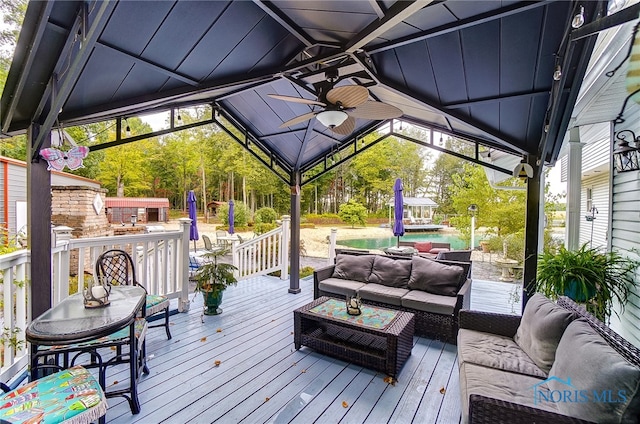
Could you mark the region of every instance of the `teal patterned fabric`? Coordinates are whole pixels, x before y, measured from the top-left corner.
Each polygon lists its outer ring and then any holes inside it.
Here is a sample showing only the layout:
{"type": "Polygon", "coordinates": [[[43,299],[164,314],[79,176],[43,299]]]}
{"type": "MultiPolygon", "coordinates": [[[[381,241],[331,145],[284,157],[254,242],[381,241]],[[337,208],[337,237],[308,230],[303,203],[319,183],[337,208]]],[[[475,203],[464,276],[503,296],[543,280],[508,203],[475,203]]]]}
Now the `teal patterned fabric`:
{"type": "Polygon", "coordinates": [[[146,315],[149,316],[161,311],[167,307],[166,303],[168,302],[168,298],[166,296],[149,294],[146,297],[146,315]]]}
{"type": "Polygon", "coordinates": [[[96,379],[87,370],[80,366],[76,366],[26,384],[6,394],[0,398],[0,421],[8,423],[35,423],[52,424],[64,422],[69,423],[88,423],[97,419],[105,414],[107,410],[106,398],[96,379]]]}
{"type": "Polygon", "coordinates": [[[346,309],[346,303],[344,300],[330,299],[325,302],[313,308],[308,311],[316,314],[342,320],[367,327],[378,329],[384,329],[394,320],[397,315],[398,311],[366,305],[361,306],[362,313],[356,316],[348,315],[346,309]]]}

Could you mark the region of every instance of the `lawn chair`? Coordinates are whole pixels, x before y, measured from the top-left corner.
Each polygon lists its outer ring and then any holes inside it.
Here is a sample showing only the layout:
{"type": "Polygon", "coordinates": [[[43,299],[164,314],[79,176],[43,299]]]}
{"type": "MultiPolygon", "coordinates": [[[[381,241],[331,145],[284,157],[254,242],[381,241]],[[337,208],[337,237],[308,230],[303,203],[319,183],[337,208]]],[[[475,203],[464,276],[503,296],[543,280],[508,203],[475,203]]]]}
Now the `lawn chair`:
{"type": "MultiPolygon", "coordinates": [[[[96,262],[96,275],[106,277],[109,283],[115,282],[121,285],[140,285],[137,280],[135,274],[135,269],[133,261],[129,254],[123,250],[113,249],[104,252],[99,256],[96,262]]],[[[147,319],[154,315],[164,312],[164,323],[161,324],[149,325],[149,328],[165,327],[168,340],[172,338],[169,327],[169,300],[166,296],[158,295],[151,295],[147,294],[146,303],[146,315],[147,319]]]]}

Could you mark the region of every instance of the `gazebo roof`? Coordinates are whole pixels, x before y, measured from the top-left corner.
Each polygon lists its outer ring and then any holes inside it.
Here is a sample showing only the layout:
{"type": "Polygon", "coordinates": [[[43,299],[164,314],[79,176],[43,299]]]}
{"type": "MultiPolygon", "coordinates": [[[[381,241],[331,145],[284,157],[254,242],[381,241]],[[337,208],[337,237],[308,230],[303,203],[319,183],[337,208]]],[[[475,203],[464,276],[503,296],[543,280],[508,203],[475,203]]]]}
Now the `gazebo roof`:
{"type": "Polygon", "coordinates": [[[416,1],[185,1],[130,1],[90,3],[58,0],[30,2],[1,102],[1,129],[4,134],[18,133],[37,121],[43,133],[58,123],[68,126],[208,103],[216,111],[212,123],[221,115],[241,130],[239,141],[285,175],[310,170],[338,148],[356,149],[358,138],[388,122],[357,118],[354,131],[344,135],[334,133],[314,119],[280,128],[282,123],[296,116],[318,110],[318,106],[282,101],[267,95],[276,94],[315,100],[328,68],[338,69],[340,85],[363,85],[369,89],[369,99],[384,102],[402,109],[402,120],[517,155],[532,154],[551,164],[556,160],[595,39],[571,27],[571,21],[583,6],[586,25],[605,13],[606,1],[416,1]]]}

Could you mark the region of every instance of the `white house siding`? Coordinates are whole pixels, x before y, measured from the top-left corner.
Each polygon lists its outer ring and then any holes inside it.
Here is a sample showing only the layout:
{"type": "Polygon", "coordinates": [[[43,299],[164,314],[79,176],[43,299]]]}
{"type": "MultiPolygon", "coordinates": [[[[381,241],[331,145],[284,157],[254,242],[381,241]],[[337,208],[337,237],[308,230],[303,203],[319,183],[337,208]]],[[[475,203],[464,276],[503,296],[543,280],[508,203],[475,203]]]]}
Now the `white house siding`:
{"type": "Polygon", "coordinates": [[[0,206],[1,213],[0,218],[4,226],[5,224],[9,230],[10,235],[14,235],[17,231],[16,226],[16,202],[26,202],[27,197],[26,192],[26,176],[25,169],[18,164],[11,162],[2,161],[2,171],[0,174],[0,187],[3,187],[2,192],[3,197],[0,206]],[[8,207],[5,214],[5,205],[8,207]],[[4,221],[8,218],[8,222],[4,221]]]}
{"type": "Polygon", "coordinates": [[[601,247],[606,249],[607,245],[609,206],[609,172],[600,172],[591,177],[582,180],[581,201],[580,241],[580,245],[587,243],[594,247],[601,247]],[[592,193],[592,201],[598,212],[595,216],[597,218],[592,222],[587,221],[585,216],[592,214],[587,205],[587,191],[590,189],[592,193]],[[593,239],[591,236],[592,228],[593,223],[593,239]]]}
{"type": "MultiPolygon", "coordinates": [[[[640,248],[640,171],[615,174],[613,181],[612,208],[612,248],[624,255],[640,260],[639,250],[631,251],[640,248]]],[[[636,346],[640,347],[640,288],[636,287],[619,319],[612,319],[612,328],[636,346]]],[[[640,282],[640,270],[636,271],[636,282],[640,282]]]]}
{"type": "MultiPolygon", "coordinates": [[[[26,189],[27,167],[25,162],[5,157],[0,157],[0,223],[7,226],[9,232],[9,236],[13,237],[20,229],[16,227],[17,216],[16,211],[16,206],[17,202],[26,202],[27,198],[26,189]]],[[[100,183],[97,181],[67,173],[55,171],[51,171],[51,184],[63,186],[86,186],[96,188],[101,188],[100,183]]],[[[27,218],[23,216],[23,221],[27,218]]]]}

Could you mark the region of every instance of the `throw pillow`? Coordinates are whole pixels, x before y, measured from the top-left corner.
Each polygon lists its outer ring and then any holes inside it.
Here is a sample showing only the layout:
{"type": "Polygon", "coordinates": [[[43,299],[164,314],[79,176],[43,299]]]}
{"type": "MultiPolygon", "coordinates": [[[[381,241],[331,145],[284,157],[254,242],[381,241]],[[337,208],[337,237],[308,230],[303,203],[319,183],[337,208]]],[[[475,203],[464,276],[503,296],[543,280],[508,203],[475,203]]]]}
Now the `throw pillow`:
{"type": "Polygon", "coordinates": [[[558,401],[552,397],[560,413],[592,422],[623,423],[637,422],[637,418],[640,413],[640,369],[632,365],[619,354],[584,320],[578,319],[568,325],[559,343],[556,353],[556,358],[550,371],[546,386],[554,393],[578,393],[579,401],[570,402],[558,401]]]}
{"type": "Polygon", "coordinates": [[[336,256],[336,263],[332,277],[363,282],[367,283],[371,272],[375,255],[358,255],[340,254],[336,256]]]}
{"type": "Polygon", "coordinates": [[[369,280],[369,282],[397,288],[406,288],[410,277],[411,271],[412,261],[403,259],[394,259],[384,256],[376,255],[374,259],[373,266],[369,280]]]}
{"type": "Polygon", "coordinates": [[[451,296],[456,296],[460,286],[461,275],[464,271],[463,267],[442,264],[432,260],[418,256],[413,256],[411,274],[408,285],[411,290],[420,290],[440,295],[451,296]]]}
{"type": "Polygon", "coordinates": [[[418,252],[423,253],[428,253],[432,248],[432,242],[414,242],[414,247],[418,252]]]}
{"type": "Polygon", "coordinates": [[[574,314],[551,301],[537,292],[528,301],[521,319],[520,325],[513,339],[518,345],[534,362],[539,368],[548,373],[553,364],[558,344],[566,328],[575,318],[574,314]]]}

